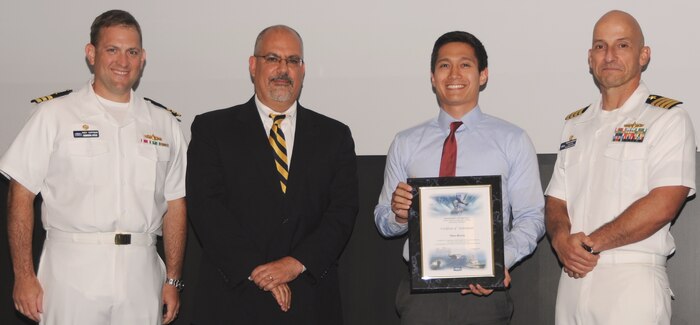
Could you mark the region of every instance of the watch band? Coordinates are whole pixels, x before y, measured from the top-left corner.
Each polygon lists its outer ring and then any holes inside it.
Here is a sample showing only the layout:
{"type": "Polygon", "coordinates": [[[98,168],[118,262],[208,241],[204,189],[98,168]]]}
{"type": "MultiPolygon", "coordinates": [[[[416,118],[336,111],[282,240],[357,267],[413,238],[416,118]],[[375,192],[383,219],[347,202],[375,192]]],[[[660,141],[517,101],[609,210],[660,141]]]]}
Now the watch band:
{"type": "Polygon", "coordinates": [[[184,281],[183,281],[179,279],[167,278],[166,277],[165,284],[173,286],[179,291],[182,291],[184,288],[184,281]]]}

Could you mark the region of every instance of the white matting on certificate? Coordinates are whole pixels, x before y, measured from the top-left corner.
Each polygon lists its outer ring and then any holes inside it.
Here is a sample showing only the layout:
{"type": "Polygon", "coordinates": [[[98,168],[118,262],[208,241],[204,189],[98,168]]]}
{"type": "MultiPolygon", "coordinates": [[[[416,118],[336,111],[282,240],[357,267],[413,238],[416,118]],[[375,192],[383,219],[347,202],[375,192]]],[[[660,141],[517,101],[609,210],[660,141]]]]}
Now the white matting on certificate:
{"type": "Polygon", "coordinates": [[[471,176],[432,178],[410,178],[407,183],[413,187],[412,205],[409,211],[409,244],[412,290],[419,292],[442,291],[456,291],[467,288],[469,284],[479,284],[485,288],[503,288],[504,273],[502,200],[501,177],[497,175],[471,176]]]}

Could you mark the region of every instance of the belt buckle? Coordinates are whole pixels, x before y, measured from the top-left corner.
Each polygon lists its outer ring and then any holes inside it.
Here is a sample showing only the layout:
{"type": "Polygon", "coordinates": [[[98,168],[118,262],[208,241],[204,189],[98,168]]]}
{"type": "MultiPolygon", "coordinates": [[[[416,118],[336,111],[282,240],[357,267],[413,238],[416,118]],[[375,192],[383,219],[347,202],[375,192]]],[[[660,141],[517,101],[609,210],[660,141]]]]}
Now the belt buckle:
{"type": "Polygon", "coordinates": [[[114,241],[115,245],[127,245],[131,244],[131,234],[115,234],[114,241]]]}

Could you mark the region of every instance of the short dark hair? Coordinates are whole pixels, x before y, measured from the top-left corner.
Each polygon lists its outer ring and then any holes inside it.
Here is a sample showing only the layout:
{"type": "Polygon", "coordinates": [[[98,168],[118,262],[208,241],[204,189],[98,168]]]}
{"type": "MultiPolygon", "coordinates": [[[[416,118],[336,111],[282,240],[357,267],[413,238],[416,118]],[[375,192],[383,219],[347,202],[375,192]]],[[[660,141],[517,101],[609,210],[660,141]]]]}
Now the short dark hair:
{"type": "Polygon", "coordinates": [[[139,41],[142,45],[142,34],[140,26],[136,19],[129,13],[125,11],[116,9],[107,11],[96,17],[91,26],[90,35],[90,42],[93,46],[97,46],[100,31],[104,28],[115,26],[121,26],[132,27],[136,29],[139,35],[139,41]]]}
{"type": "Polygon", "coordinates": [[[431,56],[431,72],[434,73],[438,54],[441,47],[448,43],[459,42],[469,45],[473,48],[478,62],[478,69],[480,73],[483,70],[488,67],[488,57],[485,48],[479,39],[470,33],[462,31],[453,31],[444,34],[437,39],[434,45],[431,56]]]}

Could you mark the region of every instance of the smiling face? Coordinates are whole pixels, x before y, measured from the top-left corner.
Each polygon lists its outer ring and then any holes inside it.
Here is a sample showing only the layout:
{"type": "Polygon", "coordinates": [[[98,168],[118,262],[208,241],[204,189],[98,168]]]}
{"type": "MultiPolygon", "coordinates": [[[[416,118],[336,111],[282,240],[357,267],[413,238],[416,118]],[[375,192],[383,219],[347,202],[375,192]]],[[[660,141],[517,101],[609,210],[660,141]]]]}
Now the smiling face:
{"type": "Polygon", "coordinates": [[[437,57],[431,78],[431,82],[437,96],[442,109],[455,118],[460,118],[473,109],[478,103],[480,87],[484,85],[488,79],[488,67],[480,72],[478,68],[478,60],[471,45],[461,42],[450,42],[442,46],[438,51],[437,57]]]}
{"type": "Polygon", "coordinates": [[[271,29],[265,32],[256,47],[256,53],[249,58],[249,71],[254,84],[256,94],[262,103],[276,111],[281,112],[287,109],[298,99],[303,83],[305,72],[305,66],[303,62],[299,65],[290,64],[288,60],[280,60],[274,63],[264,58],[272,56],[283,59],[295,58],[303,60],[303,52],[301,40],[293,31],[280,27],[271,29]]]}
{"type": "Polygon", "coordinates": [[[87,58],[94,71],[94,79],[93,88],[96,94],[106,99],[117,102],[128,102],[130,98],[130,91],[140,76],[145,60],[145,52],[141,47],[141,38],[136,28],[121,25],[102,28],[96,45],[88,44],[85,49],[87,58]]]}
{"type": "Polygon", "coordinates": [[[619,88],[628,92],[637,88],[641,79],[642,68],[650,61],[650,48],[644,45],[644,38],[638,23],[632,16],[623,12],[613,11],[603,16],[597,23],[594,28],[592,44],[588,59],[590,69],[602,91],[619,88]]]}

